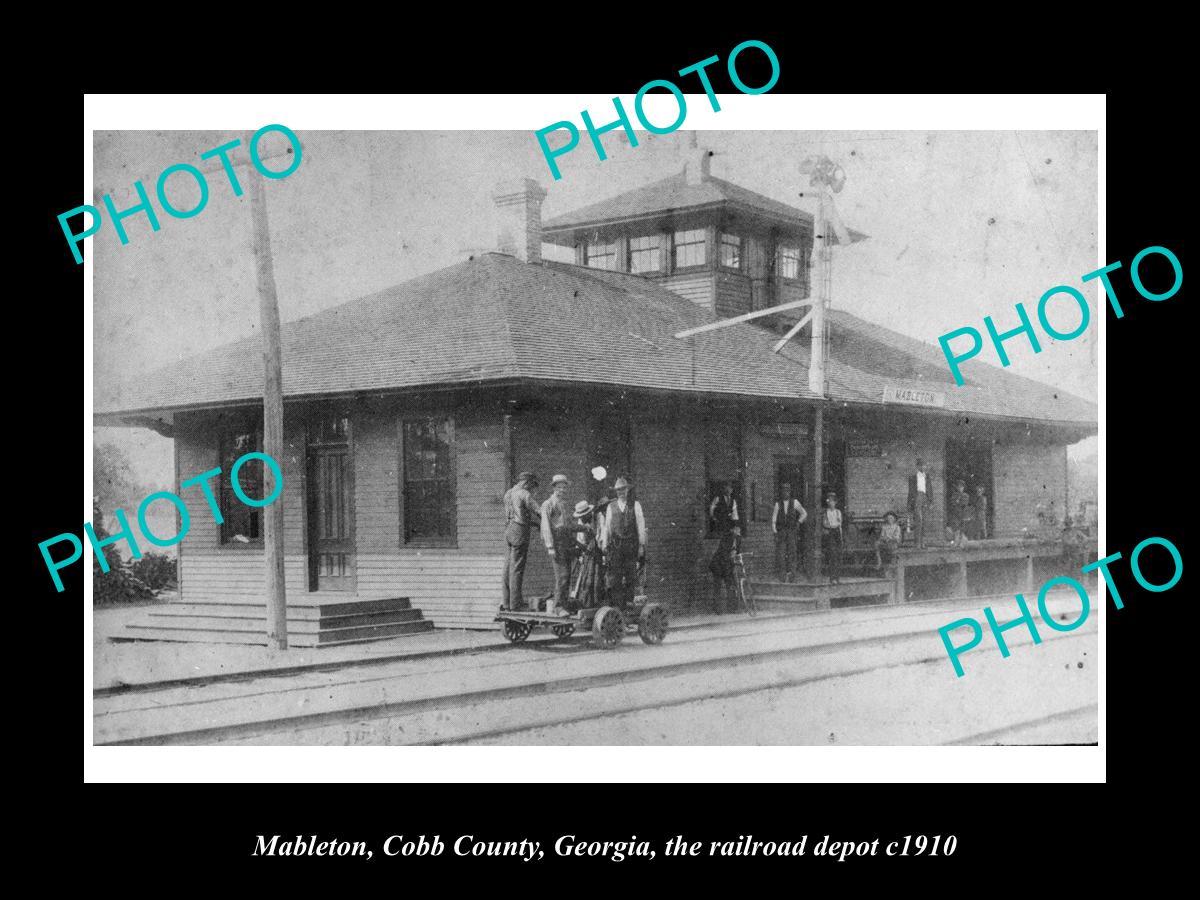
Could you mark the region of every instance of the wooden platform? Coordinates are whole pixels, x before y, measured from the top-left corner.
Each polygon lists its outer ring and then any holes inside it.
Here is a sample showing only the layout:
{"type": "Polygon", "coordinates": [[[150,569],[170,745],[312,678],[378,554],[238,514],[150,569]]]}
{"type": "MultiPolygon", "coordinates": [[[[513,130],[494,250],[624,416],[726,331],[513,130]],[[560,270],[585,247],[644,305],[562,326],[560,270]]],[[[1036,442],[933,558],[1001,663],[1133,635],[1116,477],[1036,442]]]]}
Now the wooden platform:
{"type": "Polygon", "coordinates": [[[969,565],[975,563],[1006,562],[1013,564],[1013,590],[1030,592],[1035,589],[1034,562],[1035,558],[1051,558],[1061,556],[1063,548],[1061,541],[1046,540],[1036,541],[1013,538],[1002,538],[966,542],[963,546],[942,545],[919,548],[908,546],[900,548],[896,564],[896,597],[903,601],[909,594],[907,570],[928,567],[952,569],[951,595],[964,596],[969,594],[969,565]]]}
{"type": "MultiPolygon", "coordinates": [[[[434,624],[424,619],[421,610],[412,608],[408,598],[365,598],[347,594],[314,592],[288,599],[287,620],[289,647],[324,647],[379,640],[432,631],[434,624]]],[[[220,602],[174,602],[148,609],[140,618],[128,624],[117,640],[148,640],[259,645],[267,646],[266,602],[248,596],[220,602]]]]}
{"type": "Polygon", "coordinates": [[[894,580],[890,578],[868,578],[845,576],[838,584],[798,582],[752,581],[752,587],[756,604],[763,608],[803,608],[824,610],[863,605],[883,605],[895,602],[894,580]]]}

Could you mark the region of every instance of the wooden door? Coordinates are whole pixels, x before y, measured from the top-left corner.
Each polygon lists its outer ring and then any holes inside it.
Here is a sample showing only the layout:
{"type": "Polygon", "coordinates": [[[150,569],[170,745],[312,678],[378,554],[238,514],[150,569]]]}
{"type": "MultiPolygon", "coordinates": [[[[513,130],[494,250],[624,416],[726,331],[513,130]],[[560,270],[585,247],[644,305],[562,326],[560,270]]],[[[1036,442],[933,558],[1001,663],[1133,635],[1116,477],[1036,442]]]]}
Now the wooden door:
{"type": "Polygon", "coordinates": [[[353,483],[353,466],[347,419],[318,421],[311,429],[308,450],[308,488],[309,590],[332,591],[353,591],[355,587],[355,565],[353,483]]]}

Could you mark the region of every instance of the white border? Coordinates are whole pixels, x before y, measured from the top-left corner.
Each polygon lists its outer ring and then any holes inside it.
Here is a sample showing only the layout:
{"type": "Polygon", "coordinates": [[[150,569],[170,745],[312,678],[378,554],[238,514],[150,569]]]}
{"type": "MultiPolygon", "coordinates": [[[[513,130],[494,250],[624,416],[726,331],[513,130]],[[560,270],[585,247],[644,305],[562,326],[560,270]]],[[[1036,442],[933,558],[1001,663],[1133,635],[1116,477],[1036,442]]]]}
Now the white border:
{"type": "MultiPolygon", "coordinates": [[[[400,780],[420,782],[493,782],[500,767],[521,765],[586,772],[602,761],[628,781],[879,782],[1044,782],[1105,780],[1106,714],[1105,596],[1102,590],[1093,605],[1100,616],[1099,747],[955,748],[876,747],[460,748],[92,748],[92,611],[90,578],[85,576],[85,777],[86,781],[389,782],[400,780]]],[[[84,106],[84,203],[91,203],[93,130],[253,130],[270,123],[283,123],[296,130],[486,130],[539,129],[561,120],[579,121],[578,110],[594,110],[597,123],[612,109],[611,95],[86,95],[84,106]]],[[[689,95],[685,130],[897,130],[1094,130],[1098,132],[1098,268],[1106,264],[1106,116],[1104,95],[767,95],[718,95],[722,111],[714,113],[703,94],[689,95]]],[[[93,254],[85,257],[84,521],[91,520],[93,353],[93,254]]],[[[1101,550],[1106,546],[1106,317],[1099,313],[1099,530],[1101,550]]],[[[675,109],[672,97],[648,95],[646,110],[652,121],[671,121],[675,109]]],[[[1101,292],[1095,309],[1103,313],[1107,303],[1101,292]]],[[[627,111],[632,112],[632,97],[621,95],[627,111]]]]}

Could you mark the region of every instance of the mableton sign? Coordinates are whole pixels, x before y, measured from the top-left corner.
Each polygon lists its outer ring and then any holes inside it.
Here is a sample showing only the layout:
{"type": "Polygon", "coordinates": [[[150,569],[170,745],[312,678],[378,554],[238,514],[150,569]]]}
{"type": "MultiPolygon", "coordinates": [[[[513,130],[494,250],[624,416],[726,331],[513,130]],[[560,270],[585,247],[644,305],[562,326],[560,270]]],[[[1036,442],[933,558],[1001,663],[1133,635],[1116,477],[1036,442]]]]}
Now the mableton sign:
{"type": "Polygon", "coordinates": [[[883,401],[915,405],[941,407],[945,406],[945,394],[926,390],[887,386],[883,393],[883,401]]]}

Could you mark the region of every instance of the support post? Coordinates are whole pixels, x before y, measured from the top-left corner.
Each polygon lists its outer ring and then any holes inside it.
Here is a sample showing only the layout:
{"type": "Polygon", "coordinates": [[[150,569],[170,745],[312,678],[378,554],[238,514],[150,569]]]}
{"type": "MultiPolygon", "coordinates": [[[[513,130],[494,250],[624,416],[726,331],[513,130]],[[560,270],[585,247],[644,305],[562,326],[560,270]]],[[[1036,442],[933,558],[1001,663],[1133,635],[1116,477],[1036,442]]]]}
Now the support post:
{"type": "Polygon", "coordinates": [[[957,565],[956,580],[955,589],[957,593],[956,596],[964,597],[968,596],[968,591],[967,564],[965,560],[960,560],[957,565]]]}
{"type": "Polygon", "coordinates": [[[824,514],[823,497],[823,419],[824,409],[819,404],[814,411],[814,422],[813,435],[814,451],[813,455],[814,463],[814,503],[815,514],[812,518],[813,524],[812,532],[813,536],[811,551],[812,555],[811,569],[814,582],[820,582],[822,575],[822,547],[824,514]]]}

